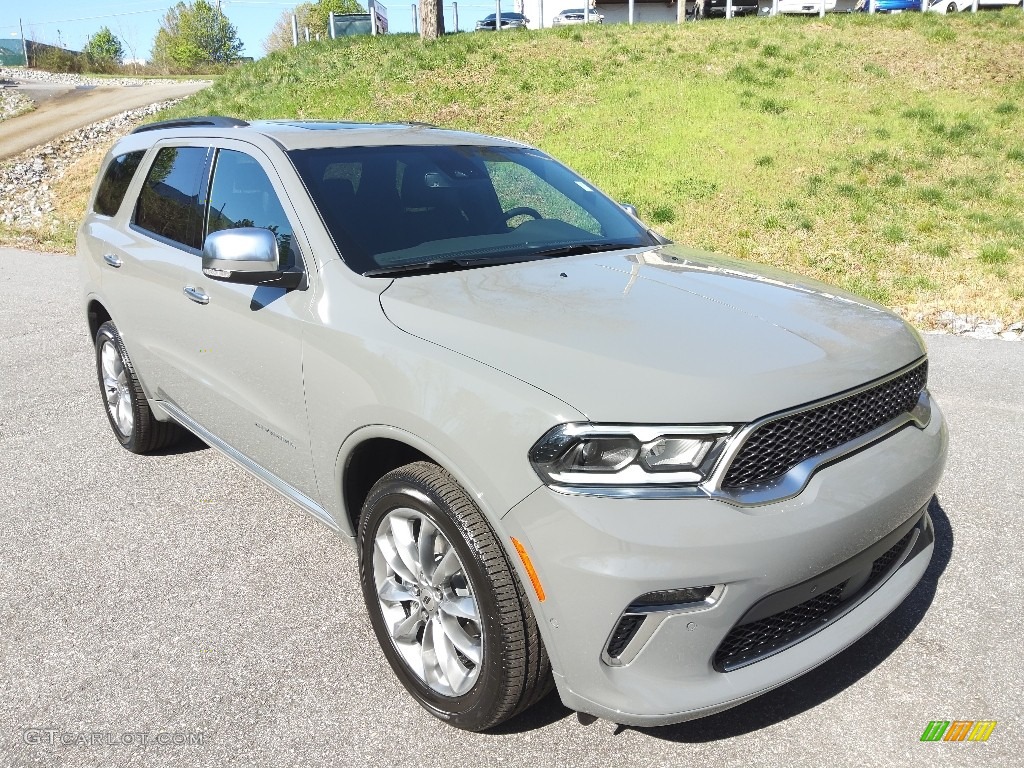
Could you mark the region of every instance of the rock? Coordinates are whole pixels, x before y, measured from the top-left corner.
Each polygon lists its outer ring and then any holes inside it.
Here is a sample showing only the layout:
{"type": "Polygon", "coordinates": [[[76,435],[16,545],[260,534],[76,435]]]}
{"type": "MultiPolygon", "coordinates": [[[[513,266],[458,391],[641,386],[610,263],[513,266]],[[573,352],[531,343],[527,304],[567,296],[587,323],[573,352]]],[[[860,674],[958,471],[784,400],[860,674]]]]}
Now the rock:
{"type": "Polygon", "coordinates": [[[1005,331],[998,335],[1003,339],[1007,341],[1021,341],[1021,336],[1013,331],[1005,331]]]}
{"type": "Polygon", "coordinates": [[[986,329],[977,329],[968,331],[962,334],[964,337],[990,340],[999,338],[999,336],[990,330],[986,329]]]}
{"type": "Polygon", "coordinates": [[[999,320],[995,320],[984,323],[978,323],[975,329],[977,331],[985,331],[997,335],[1003,331],[1005,327],[1003,323],[999,320]]]}
{"type": "Polygon", "coordinates": [[[34,105],[32,100],[15,90],[5,89],[0,95],[0,121],[19,115],[32,109],[34,105]]]}

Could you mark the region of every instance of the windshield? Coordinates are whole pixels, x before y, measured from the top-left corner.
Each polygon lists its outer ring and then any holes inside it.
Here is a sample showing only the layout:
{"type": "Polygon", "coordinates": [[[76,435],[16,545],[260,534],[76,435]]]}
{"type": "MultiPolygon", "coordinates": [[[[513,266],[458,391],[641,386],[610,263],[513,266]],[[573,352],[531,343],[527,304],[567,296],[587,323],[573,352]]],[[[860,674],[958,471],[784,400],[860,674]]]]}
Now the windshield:
{"type": "Polygon", "coordinates": [[[378,146],[294,150],[289,153],[343,259],[353,270],[366,275],[474,267],[614,249],[656,245],[657,239],[618,205],[559,163],[536,149],[496,146],[378,146]]]}

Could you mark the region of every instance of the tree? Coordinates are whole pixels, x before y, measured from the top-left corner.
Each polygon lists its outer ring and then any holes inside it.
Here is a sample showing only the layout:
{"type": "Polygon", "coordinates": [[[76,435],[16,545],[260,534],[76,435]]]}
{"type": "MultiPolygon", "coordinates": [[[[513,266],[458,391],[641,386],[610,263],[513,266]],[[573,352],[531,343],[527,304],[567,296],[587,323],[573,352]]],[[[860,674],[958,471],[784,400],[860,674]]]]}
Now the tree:
{"type": "Polygon", "coordinates": [[[445,34],[443,11],[443,4],[438,0],[421,0],[419,7],[420,19],[420,35],[422,40],[433,40],[445,34]]]}
{"type": "Polygon", "coordinates": [[[95,34],[88,39],[83,51],[90,60],[97,63],[120,64],[124,57],[124,50],[121,42],[111,31],[108,27],[104,26],[95,34]]]}
{"type": "Polygon", "coordinates": [[[304,29],[309,27],[311,39],[319,34],[322,40],[329,38],[329,16],[331,12],[338,14],[364,14],[368,12],[355,0],[319,0],[315,2],[306,2],[299,5],[292,11],[283,11],[270,34],[263,42],[264,51],[269,54],[275,51],[287,49],[292,46],[292,13],[296,16],[300,39],[304,39],[304,29]]]}
{"type": "Polygon", "coordinates": [[[154,63],[162,66],[192,69],[199,65],[209,63],[229,63],[238,59],[243,46],[237,35],[237,31],[220,8],[211,6],[207,0],[194,0],[190,3],[179,2],[167,11],[155,38],[152,53],[154,63]]]}

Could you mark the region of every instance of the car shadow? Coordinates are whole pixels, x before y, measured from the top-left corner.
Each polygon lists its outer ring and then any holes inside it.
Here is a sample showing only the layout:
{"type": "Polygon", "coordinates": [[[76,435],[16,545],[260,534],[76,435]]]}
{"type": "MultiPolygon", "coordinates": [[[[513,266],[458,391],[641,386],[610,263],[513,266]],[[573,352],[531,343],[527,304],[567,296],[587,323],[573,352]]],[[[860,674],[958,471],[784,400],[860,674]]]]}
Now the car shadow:
{"type": "MultiPolygon", "coordinates": [[[[938,583],[951,558],[954,538],[949,519],[937,498],[933,497],[929,507],[935,530],[935,548],[928,568],[917,586],[899,607],[865,636],[837,656],[795,680],[739,706],[711,716],[678,724],[653,728],[635,728],[631,726],[617,726],[616,734],[628,728],[661,739],[684,743],[710,742],[742,735],[776,724],[821,704],[851,686],[878,666],[907,639],[926,614],[935,596],[938,583]]],[[[496,734],[518,733],[540,728],[572,715],[572,711],[563,706],[556,695],[552,694],[518,717],[488,732],[496,734]]]]}
{"type": "Polygon", "coordinates": [[[208,449],[208,445],[192,433],[182,428],[183,436],[171,445],[159,450],[152,452],[146,455],[157,457],[164,456],[169,456],[192,453],[208,449]]]}

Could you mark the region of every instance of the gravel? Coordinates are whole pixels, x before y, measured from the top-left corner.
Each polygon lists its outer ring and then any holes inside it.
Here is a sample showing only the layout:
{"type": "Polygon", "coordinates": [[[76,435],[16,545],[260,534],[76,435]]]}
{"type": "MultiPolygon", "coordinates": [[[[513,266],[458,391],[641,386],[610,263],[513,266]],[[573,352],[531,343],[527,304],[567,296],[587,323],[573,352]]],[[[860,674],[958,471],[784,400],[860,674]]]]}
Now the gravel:
{"type": "MultiPolygon", "coordinates": [[[[53,73],[39,70],[27,69],[13,69],[0,67],[0,80],[30,81],[77,86],[81,85],[102,86],[141,86],[166,84],[168,80],[159,78],[103,77],[96,77],[67,73],[53,73]]],[[[189,80],[176,80],[173,82],[184,83],[192,82],[199,83],[211,82],[200,78],[189,80]]]]}
{"type": "Polygon", "coordinates": [[[948,310],[928,315],[917,315],[914,319],[917,325],[929,328],[928,333],[949,334],[985,340],[1021,341],[1024,336],[1024,320],[1007,324],[996,318],[983,318],[976,315],[958,314],[948,310]]]}
{"type": "Polygon", "coordinates": [[[167,100],[137,109],[129,110],[89,125],[65,135],[59,139],[34,148],[0,163],[0,223],[20,229],[32,229],[46,225],[55,207],[54,188],[71,165],[81,157],[99,148],[105,148],[118,138],[127,134],[147,117],[171,106],[180,100],[167,100]]]}
{"type": "Polygon", "coordinates": [[[33,105],[33,101],[15,90],[5,89],[0,92],[0,121],[19,115],[32,109],[33,105]]]}

